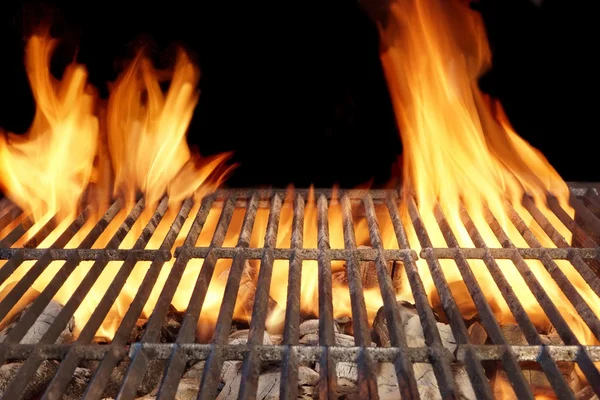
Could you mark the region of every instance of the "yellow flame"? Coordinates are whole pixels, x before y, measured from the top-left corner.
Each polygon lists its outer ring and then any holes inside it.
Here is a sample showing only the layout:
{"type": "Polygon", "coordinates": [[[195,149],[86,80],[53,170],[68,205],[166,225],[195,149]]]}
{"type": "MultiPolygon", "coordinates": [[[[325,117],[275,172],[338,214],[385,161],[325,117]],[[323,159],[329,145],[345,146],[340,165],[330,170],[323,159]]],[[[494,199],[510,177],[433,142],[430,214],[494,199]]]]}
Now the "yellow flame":
{"type": "Polygon", "coordinates": [[[137,189],[144,192],[149,203],[155,203],[167,192],[171,201],[180,201],[194,193],[208,179],[209,175],[229,157],[228,153],[221,154],[211,159],[203,160],[197,155],[193,156],[186,142],[186,133],[199,97],[197,87],[200,75],[198,69],[183,51],[179,51],[167,94],[160,87],[162,72],[154,69],[150,60],[140,54],[118,80],[109,98],[107,115],[108,123],[108,141],[116,176],[116,189],[125,191],[129,198],[134,196],[137,189]]]}
{"type": "MultiPolygon", "coordinates": [[[[59,224],[38,247],[49,247],[73,220],[78,211],[81,198],[92,181],[98,186],[116,185],[91,192],[97,195],[112,192],[127,199],[127,203],[94,244],[95,249],[105,247],[132,208],[135,194],[140,191],[146,195],[146,208],[122,242],[120,248],[131,248],[155,210],[156,204],[164,194],[168,194],[171,207],[148,244],[147,248],[159,248],[182,200],[193,195],[199,198],[219,185],[231,170],[224,165],[230,154],[220,154],[206,159],[191,152],[184,138],[198,100],[199,70],[181,50],[172,71],[156,71],[149,60],[140,53],[116,82],[110,95],[106,112],[96,107],[97,95],[87,82],[87,73],[83,66],[75,64],[69,66],[60,81],[51,75],[49,65],[56,42],[47,34],[31,36],[27,44],[25,65],[36,103],[36,116],[27,135],[4,134],[0,138],[0,186],[6,195],[34,219],[35,225],[13,245],[21,246],[53,216],[57,215],[59,224]],[[169,89],[163,92],[159,83],[170,79],[169,89]],[[112,169],[105,161],[104,157],[111,157],[112,169]],[[101,135],[100,127],[106,127],[106,135],[101,135]],[[102,152],[107,146],[109,154],[102,152]]],[[[147,271],[149,262],[140,262],[136,266],[96,335],[101,339],[111,340],[147,271]]],[[[86,323],[123,263],[115,261],[107,264],[98,280],[75,313],[76,334],[86,323]]],[[[92,266],[94,262],[81,262],[53,298],[64,305],[92,266]]],[[[98,208],[92,210],[90,218],[66,246],[75,248],[98,221],[105,210],[98,208]]],[[[33,284],[33,289],[41,293],[65,262],[61,261],[51,263],[33,284]]],[[[0,290],[11,287],[30,269],[34,261],[24,262],[1,286],[0,290]]],[[[143,317],[150,314],[160,292],[157,286],[144,310],[143,317]]],[[[103,205],[102,199],[91,198],[92,205],[103,205]]],[[[172,264],[167,262],[162,271],[167,273],[172,264]]],[[[160,274],[159,283],[164,284],[166,275],[160,274]]],[[[179,304],[180,300],[175,298],[172,303],[179,304]]]]}
{"type": "MultiPolygon", "coordinates": [[[[418,210],[434,247],[448,247],[433,214],[438,203],[461,247],[474,247],[470,237],[461,220],[461,204],[465,208],[489,247],[501,247],[486,221],[486,209],[490,209],[516,247],[529,247],[507,216],[512,206],[545,247],[556,247],[521,204],[522,197],[526,192],[533,197],[537,206],[567,240],[572,236],[545,204],[546,193],[551,191],[572,218],[575,212],[568,204],[568,187],[540,152],[533,148],[512,129],[498,102],[488,99],[478,89],[477,80],[490,66],[491,57],[482,20],[464,1],[396,0],[390,4],[388,23],[379,26],[383,49],[381,57],[391,94],[404,148],[404,194],[415,196],[418,210]]],[[[597,343],[591,333],[560,289],[539,261],[527,261],[529,266],[583,343],[590,344],[597,343]]],[[[498,264],[534,323],[541,329],[548,329],[549,321],[513,264],[507,260],[499,260],[498,264]]],[[[497,318],[503,322],[515,322],[501,294],[481,260],[471,260],[470,264],[497,318]]],[[[450,260],[442,260],[441,265],[452,292],[464,317],[469,319],[476,311],[456,264],[450,260]]],[[[569,262],[556,262],[596,313],[600,312],[600,301],[569,262]]],[[[431,302],[441,313],[441,304],[426,263],[420,259],[418,267],[431,302]]],[[[411,247],[420,249],[420,244],[412,225],[411,219],[403,206],[404,222],[407,226],[411,247]]],[[[407,284],[403,286],[407,289],[398,294],[402,298],[412,298],[407,284]]]]}
{"type": "Polygon", "coordinates": [[[45,36],[34,36],[28,42],[25,53],[25,64],[36,106],[35,118],[28,132],[24,135],[5,133],[0,136],[0,184],[5,195],[27,212],[32,214],[36,221],[59,212],[62,218],[77,210],[79,201],[92,176],[98,136],[98,121],[94,114],[95,95],[87,83],[87,72],[83,66],[74,64],[68,66],[62,79],[58,80],[51,76],[49,68],[51,56],[57,43],[45,36]]]}

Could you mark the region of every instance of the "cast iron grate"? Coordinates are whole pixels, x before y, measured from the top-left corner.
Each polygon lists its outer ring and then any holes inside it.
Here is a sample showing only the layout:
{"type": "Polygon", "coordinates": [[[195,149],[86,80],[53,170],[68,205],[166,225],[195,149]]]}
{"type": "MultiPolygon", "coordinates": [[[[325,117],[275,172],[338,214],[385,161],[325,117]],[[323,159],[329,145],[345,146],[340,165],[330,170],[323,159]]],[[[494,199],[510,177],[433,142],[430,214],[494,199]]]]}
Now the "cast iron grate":
{"type": "Polygon", "coordinates": [[[407,205],[421,248],[420,255],[410,248],[398,211],[399,193],[394,190],[341,190],[339,200],[343,219],[344,249],[331,249],[329,243],[328,206],[333,190],[315,190],[319,246],[313,249],[303,247],[304,213],[308,190],[295,190],[290,248],[276,248],[279,221],[286,190],[220,190],[204,198],[195,216],[189,215],[195,203],[191,198],[183,202],[159,249],[145,248],[168,208],[168,199],[163,199],[131,249],[118,248],[144,209],[144,198],[140,199],[103,250],[90,248],[121,209],[120,201],[115,202],[76,249],[63,248],[90,217],[86,209],[48,249],[35,248],[56,227],[57,221],[51,220],[20,248],[11,247],[34,223],[6,201],[0,214],[1,230],[21,217],[21,221],[0,241],[0,258],[7,260],[0,272],[1,284],[26,260],[37,260],[0,303],[0,318],[4,318],[52,261],[65,260],[63,265],[0,345],[0,362],[20,360],[24,361],[4,391],[3,399],[19,398],[44,360],[57,360],[61,363],[41,398],[61,398],[79,364],[86,359],[99,361],[85,393],[85,399],[101,399],[114,367],[126,358],[130,361],[117,398],[132,399],[151,361],[164,360],[165,366],[157,397],[163,399],[173,398],[189,360],[206,360],[198,399],[215,399],[225,360],[243,360],[240,399],[256,398],[261,362],[272,362],[281,364],[280,398],[297,399],[298,366],[303,362],[316,362],[319,366],[318,394],[323,398],[336,397],[336,362],[356,362],[358,370],[358,392],[368,398],[378,398],[374,364],[381,362],[393,362],[402,398],[419,398],[413,363],[431,363],[442,398],[460,397],[452,372],[453,363],[463,363],[477,398],[493,398],[481,361],[501,360],[517,398],[534,398],[518,363],[531,360],[539,363],[559,398],[575,398],[556,363],[562,361],[577,363],[596,394],[600,394],[600,374],[594,363],[600,361],[600,346],[582,346],[548,294],[526,265],[527,258],[540,260],[597,339],[600,338],[600,320],[554,261],[568,259],[599,297],[600,283],[595,266],[600,257],[597,239],[600,234],[600,197],[594,184],[571,184],[571,203],[578,215],[573,221],[553,198],[547,204],[572,234],[578,247],[571,247],[530,199],[524,199],[524,206],[557,246],[544,249],[515,211],[508,216],[531,248],[516,248],[493,216],[488,220],[503,248],[488,248],[468,215],[463,213],[462,220],[476,248],[460,248],[440,209],[435,216],[449,248],[434,248],[413,200],[407,205]],[[440,266],[441,259],[454,259],[461,273],[493,345],[473,345],[440,266]],[[363,292],[358,266],[360,261],[375,261],[391,347],[371,347],[363,292]],[[495,260],[512,260],[565,345],[546,346],[495,260]],[[509,345],[467,260],[483,260],[525,336],[528,345],[509,345]],[[319,346],[301,345],[299,340],[301,272],[303,260],[318,260],[319,346]],[[261,260],[247,345],[228,345],[228,339],[245,259],[261,260]],[[403,262],[423,330],[426,346],[408,348],[391,278],[385,264],[391,260],[403,262]],[[290,260],[282,345],[262,345],[274,259],[290,260]],[[344,260],[347,266],[355,347],[343,347],[335,345],[331,261],[344,260]],[[204,345],[194,342],[197,325],[217,259],[233,259],[211,342],[204,345]],[[77,339],[71,344],[53,344],[109,261],[123,262],[77,339]],[[94,262],[38,344],[18,344],[72,271],[85,259],[94,262]],[[189,260],[196,258],[204,259],[175,343],[159,343],[161,327],[189,260]],[[152,261],[110,345],[92,343],[96,333],[138,261],[152,261]],[[434,316],[415,263],[420,258],[426,260],[458,348],[453,354],[443,347],[434,316]],[[127,342],[165,263],[172,258],[176,257],[140,341],[132,344],[127,342]],[[357,248],[351,209],[356,203],[363,207],[372,247],[357,248]],[[384,249],[375,207],[387,207],[399,249],[384,249]],[[263,248],[250,248],[250,237],[259,207],[270,209],[263,248]],[[222,209],[211,243],[206,247],[194,247],[212,208],[222,209]],[[235,208],[246,209],[236,247],[222,247],[235,208]],[[187,217],[194,218],[183,245],[172,249],[187,217]]]}

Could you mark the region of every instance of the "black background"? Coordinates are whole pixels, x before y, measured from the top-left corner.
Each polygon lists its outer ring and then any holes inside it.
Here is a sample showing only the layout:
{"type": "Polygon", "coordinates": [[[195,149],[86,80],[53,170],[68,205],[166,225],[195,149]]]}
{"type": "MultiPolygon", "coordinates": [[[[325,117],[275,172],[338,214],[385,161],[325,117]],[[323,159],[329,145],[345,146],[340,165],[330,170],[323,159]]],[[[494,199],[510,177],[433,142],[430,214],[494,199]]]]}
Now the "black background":
{"type": "MultiPolygon", "coordinates": [[[[336,183],[349,188],[375,177],[375,183],[386,183],[401,146],[378,56],[378,40],[375,27],[355,1],[217,2],[110,2],[2,2],[0,6],[0,54],[2,58],[0,80],[0,127],[13,132],[25,132],[31,121],[34,109],[22,62],[24,39],[38,17],[51,20],[57,33],[64,38],[55,59],[56,74],[75,56],[88,67],[91,82],[106,96],[107,82],[116,79],[119,61],[132,55],[140,43],[153,40],[155,53],[167,64],[175,43],[185,46],[201,67],[200,100],[187,138],[191,145],[199,145],[203,156],[231,150],[240,165],[227,183],[231,186],[282,185],[292,182],[299,186],[329,186],[336,183]]],[[[480,5],[494,54],[494,68],[480,83],[483,90],[501,99],[511,121],[522,137],[541,150],[566,181],[600,181],[597,153],[597,33],[592,10],[574,2],[546,0],[539,9],[526,0],[481,0],[480,5]]]]}

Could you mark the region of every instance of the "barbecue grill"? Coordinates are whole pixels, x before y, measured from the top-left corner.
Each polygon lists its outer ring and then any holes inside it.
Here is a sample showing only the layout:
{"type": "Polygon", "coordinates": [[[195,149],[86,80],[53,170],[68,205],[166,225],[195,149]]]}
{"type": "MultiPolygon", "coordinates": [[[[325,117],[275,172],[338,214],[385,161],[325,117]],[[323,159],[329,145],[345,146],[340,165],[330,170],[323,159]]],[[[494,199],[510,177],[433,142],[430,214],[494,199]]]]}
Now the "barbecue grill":
{"type": "Polygon", "coordinates": [[[303,222],[308,190],[294,190],[291,247],[275,247],[281,211],[286,190],[219,190],[203,198],[195,216],[191,214],[195,200],[184,200],[159,249],[145,249],[170,204],[164,197],[131,250],[118,247],[145,208],[143,197],[137,202],[105,248],[92,250],[92,245],[122,208],[121,202],[115,201],[76,249],[63,248],[90,217],[86,208],[50,248],[35,248],[57,225],[53,218],[20,248],[11,247],[34,223],[16,207],[3,199],[0,229],[22,219],[1,241],[0,258],[8,260],[0,270],[0,282],[5,282],[26,259],[36,262],[0,303],[0,318],[4,318],[50,263],[57,260],[67,261],[0,344],[1,363],[21,361],[19,369],[4,389],[3,399],[19,399],[43,362],[56,359],[56,372],[43,393],[42,399],[60,398],[81,362],[92,360],[98,361],[83,398],[100,399],[116,365],[127,359],[129,365],[120,383],[118,398],[132,399],[150,365],[158,363],[164,371],[156,396],[161,399],[175,398],[180,380],[191,361],[205,360],[198,399],[214,399],[219,393],[221,372],[226,361],[242,360],[239,399],[256,399],[261,365],[268,362],[280,366],[280,398],[297,399],[299,366],[306,362],[317,362],[320,378],[316,389],[321,398],[336,398],[336,362],[356,362],[359,395],[377,399],[376,364],[393,362],[402,399],[420,398],[413,363],[431,363],[442,398],[460,397],[453,375],[453,365],[463,364],[477,398],[494,398],[481,362],[500,360],[517,398],[534,398],[519,365],[526,360],[540,364],[558,398],[574,398],[574,394],[559,369],[557,362],[576,362],[595,393],[600,395],[600,374],[594,363],[600,360],[600,346],[582,346],[524,260],[539,259],[596,337],[600,339],[600,321],[554,261],[568,259],[596,294],[600,296],[600,281],[596,264],[600,257],[597,238],[600,233],[600,197],[594,184],[569,184],[576,216],[574,220],[550,197],[547,205],[573,234],[573,245],[568,243],[528,197],[522,203],[555,244],[556,248],[543,248],[516,212],[508,215],[531,248],[516,248],[490,213],[488,221],[503,248],[488,248],[466,212],[461,217],[476,247],[461,249],[440,209],[435,216],[449,248],[434,248],[413,200],[406,204],[421,246],[420,254],[410,247],[398,212],[399,190],[342,190],[339,197],[343,220],[345,249],[336,249],[329,246],[328,209],[333,190],[315,190],[318,232],[318,248],[303,247],[303,222]],[[438,261],[452,258],[458,266],[492,344],[473,345],[438,261]],[[467,262],[472,259],[483,260],[529,344],[512,345],[506,340],[483,294],[483,290],[467,262]],[[358,265],[361,261],[375,261],[391,346],[372,347],[358,265]],[[282,345],[262,345],[274,260],[290,260],[282,345]],[[228,344],[237,294],[246,258],[261,261],[247,344],[228,344]],[[511,259],[565,345],[546,345],[495,260],[511,259]],[[386,266],[389,261],[403,262],[427,345],[420,347],[408,347],[392,280],[386,266]],[[301,272],[303,260],[318,260],[318,345],[299,344],[301,272]],[[332,297],[332,260],[346,261],[355,346],[336,345],[332,297]],[[196,343],[195,332],[217,259],[233,259],[212,339],[208,344],[196,343]],[[54,344],[109,261],[122,261],[120,268],[75,342],[67,344],[54,344]],[[190,259],[205,259],[174,343],[159,343],[160,332],[178,285],[190,259]],[[151,261],[140,286],[110,344],[93,343],[94,336],[138,261],[151,261]],[[19,343],[78,264],[87,259],[94,263],[38,343],[19,343]],[[419,257],[426,260],[457,345],[453,353],[444,347],[415,262],[419,257]],[[171,258],[175,259],[141,339],[134,343],[127,342],[163,267],[171,258]],[[398,243],[398,249],[384,249],[375,207],[387,208],[398,243]],[[353,206],[362,208],[368,227],[372,248],[357,248],[352,215],[353,206]],[[258,208],[270,209],[263,248],[250,248],[250,239],[258,208]],[[209,247],[194,247],[212,208],[222,210],[209,247]],[[236,247],[222,247],[235,209],[246,209],[236,247]],[[183,245],[172,248],[187,218],[194,218],[183,245]]]}

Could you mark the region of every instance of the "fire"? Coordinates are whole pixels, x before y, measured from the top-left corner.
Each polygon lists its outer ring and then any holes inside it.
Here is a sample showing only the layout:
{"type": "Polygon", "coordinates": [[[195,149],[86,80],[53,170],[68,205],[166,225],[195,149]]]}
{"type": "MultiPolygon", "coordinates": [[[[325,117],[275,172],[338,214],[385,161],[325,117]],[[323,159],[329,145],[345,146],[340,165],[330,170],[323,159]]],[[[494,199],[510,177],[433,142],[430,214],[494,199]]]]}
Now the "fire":
{"type": "Polygon", "coordinates": [[[230,154],[224,153],[210,160],[202,160],[196,155],[192,156],[190,149],[185,143],[186,133],[199,97],[196,89],[200,76],[198,68],[192,63],[186,53],[180,50],[178,54],[169,89],[166,94],[161,90],[159,77],[166,75],[154,69],[150,60],[139,55],[117,81],[108,101],[108,143],[115,171],[115,186],[117,190],[123,190],[132,199],[137,190],[142,190],[148,202],[154,204],[167,192],[171,201],[180,201],[188,197],[204,184],[213,170],[225,161],[230,154]],[[146,101],[141,100],[147,95],[146,101]]]}
{"type": "MultiPolygon", "coordinates": [[[[200,317],[197,336],[200,341],[209,340],[218,316],[231,262],[231,260],[222,259],[217,261],[200,317]]],[[[269,294],[275,305],[270,311],[266,322],[267,330],[273,333],[281,333],[283,329],[287,292],[289,260],[275,260],[269,294]]],[[[314,260],[304,260],[302,264],[300,307],[302,314],[307,317],[315,317],[319,316],[318,283],[318,262],[314,260]]],[[[292,231],[294,190],[292,186],[286,194],[281,211],[276,246],[278,248],[290,248],[292,231]]],[[[317,248],[317,210],[314,190],[311,186],[305,206],[304,219],[303,248],[317,248]]],[[[175,308],[182,311],[186,309],[192,290],[202,266],[203,260],[190,260],[177,291],[178,301],[173,303],[175,308]]],[[[341,207],[335,192],[328,209],[330,247],[336,249],[344,248],[344,239],[341,207]]],[[[332,292],[334,317],[351,317],[350,293],[347,284],[334,281],[332,292]]],[[[269,214],[269,208],[258,208],[250,240],[250,248],[260,248],[264,246],[264,240],[269,214]]],[[[245,289],[239,289],[233,316],[236,321],[251,322],[252,300],[245,289]]],[[[234,247],[237,243],[244,219],[244,208],[236,208],[223,243],[223,247],[234,247]]],[[[216,229],[221,211],[216,207],[210,213],[196,245],[202,247],[208,247],[216,229]]],[[[365,302],[370,323],[383,303],[378,288],[364,289],[365,302]]],[[[355,218],[354,225],[357,245],[369,244],[369,235],[365,218],[355,218]]],[[[332,273],[344,271],[346,262],[334,259],[331,263],[332,273]]],[[[249,268],[259,271],[260,260],[248,260],[249,268]]]]}
{"type": "MultiPolygon", "coordinates": [[[[405,154],[403,167],[404,193],[415,198],[416,204],[434,247],[448,247],[434,217],[434,209],[438,203],[461,247],[474,247],[460,217],[461,205],[466,209],[489,247],[502,247],[486,222],[486,209],[490,209],[516,247],[529,247],[509,219],[509,208],[514,207],[544,247],[556,247],[520,203],[525,192],[532,196],[537,206],[567,240],[571,240],[570,233],[546,206],[546,192],[552,193],[572,217],[575,213],[568,203],[568,187],[540,152],[533,148],[512,129],[498,102],[488,99],[478,89],[477,80],[490,66],[491,56],[482,19],[462,1],[398,0],[391,2],[387,21],[379,26],[382,48],[381,59],[392,97],[405,154]]],[[[529,266],[583,344],[596,344],[595,338],[557,285],[539,261],[528,261],[529,266]]],[[[541,329],[549,327],[548,319],[511,261],[499,259],[498,264],[533,321],[541,329]]],[[[482,261],[473,260],[470,265],[499,321],[514,324],[513,316],[482,261]]],[[[444,259],[440,264],[463,316],[468,319],[476,310],[454,261],[444,259]]],[[[558,265],[596,313],[600,312],[600,301],[568,261],[558,261],[558,265]]],[[[419,259],[418,268],[431,302],[441,313],[441,305],[426,262],[419,259]]],[[[411,247],[421,249],[404,201],[402,209],[411,247]]],[[[411,300],[408,284],[403,286],[407,289],[398,293],[398,297],[411,300]]]]}
{"type": "MultiPolygon", "coordinates": [[[[131,249],[164,195],[168,194],[168,209],[145,248],[158,250],[184,199],[193,196],[197,199],[173,246],[182,245],[198,210],[200,198],[220,185],[232,169],[226,165],[229,153],[204,159],[189,149],[185,136],[199,97],[197,86],[201,74],[184,51],[179,52],[172,70],[159,71],[141,51],[113,85],[109,98],[103,102],[88,83],[85,67],[73,63],[59,81],[49,73],[49,62],[56,43],[45,34],[29,39],[25,62],[36,104],[36,117],[27,135],[0,135],[0,189],[35,221],[35,225],[14,246],[21,246],[56,214],[58,226],[39,244],[40,249],[51,246],[78,214],[88,187],[122,201],[124,206],[92,246],[104,249],[135,205],[136,194],[143,192],[146,207],[118,247],[131,249]],[[165,91],[162,84],[166,79],[170,85],[165,91]]],[[[389,22],[379,28],[383,46],[382,60],[404,146],[404,195],[413,196],[434,247],[447,247],[433,212],[439,204],[461,247],[474,247],[460,217],[464,206],[489,247],[502,247],[485,220],[488,208],[518,248],[528,245],[507,216],[513,207],[545,247],[556,247],[520,203],[526,193],[567,240],[572,240],[569,231],[545,205],[546,192],[552,193],[572,217],[575,213],[568,203],[569,189],[543,156],[515,133],[498,102],[479,92],[476,79],[489,67],[491,58],[481,17],[459,1],[398,0],[390,4],[389,22]]],[[[197,337],[203,342],[209,339],[217,319],[232,260],[218,260],[199,317],[197,337]]],[[[112,340],[145,275],[151,262],[138,262],[96,335],[96,340],[112,340]]],[[[527,263],[584,344],[596,344],[592,334],[540,262],[527,263]]],[[[275,260],[269,295],[275,304],[267,319],[267,330],[281,333],[287,297],[288,261],[275,260]]],[[[497,261],[535,325],[546,330],[550,322],[511,261],[497,261]]],[[[75,314],[75,327],[83,329],[123,262],[109,262],[75,314]]],[[[513,316],[482,261],[474,260],[469,262],[499,322],[514,323],[513,316]]],[[[302,266],[300,309],[305,316],[318,316],[318,261],[304,259],[302,266]]],[[[465,319],[477,312],[454,261],[442,260],[442,269],[465,319]]],[[[188,262],[171,305],[181,313],[187,308],[204,260],[194,259],[188,262]]],[[[318,248],[317,205],[312,187],[304,206],[303,248],[318,248]]],[[[328,204],[329,247],[345,248],[341,206],[336,193],[328,204]]],[[[281,210],[276,247],[291,247],[294,190],[290,188],[281,210]]],[[[598,315],[600,302],[580,275],[567,261],[558,261],[559,266],[598,315]]],[[[64,305],[94,263],[81,262],[53,298],[64,305]]],[[[334,281],[332,292],[334,317],[351,316],[350,296],[347,284],[334,281]]],[[[107,201],[97,198],[88,205],[93,206],[91,217],[66,246],[76,248],[102,215],[107,201]]],[[[270,210],[258,208],[249,246],[262,248],[270,210]]],[[[442,315],[440,300],[425,260],[416,262],[431,304],[442,315]]],[[[209,247],[222,211],[217,207],[211,210],[195,246],[209,247]]],[[[246,211],[236,208],[222,246],[236,247],[246,211]]],[[[165,263],[140,318],[149,318],[173,263],[165,263]]],[[[240,287],[234,314],[235,320],[250,321],[252,292],[240,287]]],[[[370,324],[383,302],[378,288],[363,289],[370,324]]],[[[34,283],[33,290],[41,293],[63,265],[64,261],[51,263],[34,283]]],[[[365,218],[352,216],[357,246],[371,244],[365,218]]],[[[35,262],[24,262],[0,288],[0,296],[5,295],[29,270],[35,262]]],[[[412,249],[421,248],[404,201],[402,213],[412,249]]],[[[382,239],[386,248],[399,248],[389,224],[382,223],[382,239]]],[[[397,299],[413,300],[408,282],[398,287],[397,299]]],[[[332,273],[344,272],[346,261],[331,261],[332,273]]],[[[248,261],[248,275],[260,268],[260,260],[248,261]]],[[[380,223],[385,220],[385,210],[376,210],[380,223]]]]}
{"type": "MultiPolygon", "coordinates": [[[[281,326],[284,322],[285,307],[287,292],[287,285],[280,284],[288,281],[288,274],[289,262],[285,260],[275,260],[274,265],[270,295],[277,303],[278,307],[271,313],[267,322],[267,329],[274,329],[281,326]]],[[[304,315],[318,316],[319,303],[318,296],[318,260],[304,260],[302,264],[300,308],[304,315]]],[[[304,213],[303,242],[303,248],[317,248],[318,233],[316,200],[312,186],[309,191],[304,213]]],[[[334,194],[328,208],[328,216],[330,243],[332,249],[345,249],[341,206],[338,201],[337,190],[334,194]]],[[[290,248],[292,231],[294,191],[292,187],[288,192],[286,199],[281,211],[277,244],[277,248],[290,248]]],[[[347,285],[334,281],[332,289],[333,311],[335,318],[352,316],[349,291],[347,285]]],[[[378,288],[364,290],[365,301],[369,320],[372,323],[376,313],[383,304],[378,288]]],[[[369,244],[369,234],[365,219],[354,218],[354,226],[357,245],[369,244]]],[[[339,260],[331,260],[331,266],[332,274],[346,269],[346,262],[339,260]]],[[[263,218],[265,227],[267,218],[263,218]]],[[[257,243],[260,247],[263,243],[257,243]]]]}
{"type": "Polygon", "coordinates": [[[98,120],[94,115],[95,96],[91,87],[87,85],[87,73],[84,67],[77,65],[69,65],[62,79],[58,80],[51,76],[49,68],[51,55],[57,43],[47,37],[33,36],[26,46],[25,64],[33,95],[36,102],[36,111],[34,120],[29,131],[24,136],[4,132],[0,137],[0,161],[1,175],[0,186],[3,192],[26,212],[32,214],[36,222],[43,223],[57,212],[64,219],[77,210],[80,197],[93,176],[93,162],[96,153],[99,127],[98,120]]]}
{"type": "MultiPolygon", "coordinates": [[[[21,246],[56,214],[58,225],[37,247],[48,248],[62,234],[78,213],[87,189],[93,186],[99,198],[91,198],[92,215],[65,247],[76,248],[104,213],[102,192],[122,199],[124,206],[94,244],[93,248],[102,248],[107,245],[133,206],[136,193],[141,191],[145,196],[145,209],[119,247],[131,249],[165,192],[169,197],[170,207],[146,248],[159,248],[183,199],[192,196],[199,198],[219,185],[232,168],[224,164],[231,154],[222,154],[205,159],[191,151],[184,138],[199,96],[197,89],[199,71],[184,52],[180,50],[172,71],[157,71],[142,51],[114,84],[105,111],[93,87],[87,83],[86,67],[72,63],[59,81],[51,75],[49,65],[56,42],[47,34],[33,35],[27,43],[25,64],[36,105],[36,116],[29,131],[24,136],[7,133],[0,136],[0,186],[5,194],[36,222],[13,246],[21,246]],[[165,80],[171,81],[168,90],[164,93],[160,85],[165,80]],[[106,164],[105,159],[110,159],[112,166],[106,164]]],[[[111,340],[145,275],[149,262],[139,262],[96,335],[98,339],[111,340]]],[[[75,314],[75,324],[77,331],[83,328],[122,264],[110,261],[75,314]]],[[[81,262],[53,298],[64,305],[94,262],[81,262]]],[[[34,283],[33,289],[41,293],[65,261],[51,263],[34,283]]],[[[142,317],[149,317],[171,264],[167,262],[142,317]]],[[[24,262],[0,287],[0,291],[19,281],[36,262],[24,262]]],[[[187,232],[183,230],[178,240],[180,245],[187,232]]],[[[182,303],[176,297],[173,304],[182,303]]]]}

